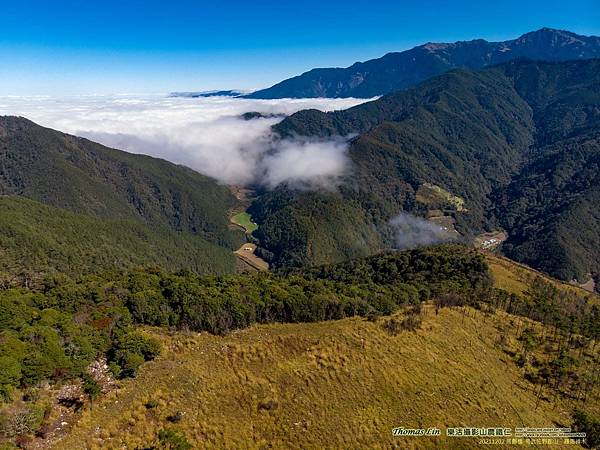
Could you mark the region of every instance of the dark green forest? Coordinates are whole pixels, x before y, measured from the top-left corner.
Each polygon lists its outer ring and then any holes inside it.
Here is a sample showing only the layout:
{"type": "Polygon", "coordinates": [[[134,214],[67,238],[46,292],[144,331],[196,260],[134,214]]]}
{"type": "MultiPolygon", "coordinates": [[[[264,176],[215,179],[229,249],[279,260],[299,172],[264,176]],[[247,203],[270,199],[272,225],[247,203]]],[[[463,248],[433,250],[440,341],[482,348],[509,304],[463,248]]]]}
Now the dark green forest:
{"type": "Polygon", "coordinates": [[[509,233],[504,249],[507,255],[562,279],[584,281],[599,272],[600,248],[598,214],[596,210],[598,182],[597,155],[600,148],[597,133],[600,116],[600,60],[555,63],[517,61],[479,71],[457,70],[428,80],[417,86],[347,110],[327,113],[311,110],[298,112],[274,127],[281,137],[325,138],[334,135],[350,136],[349,151],[353,169],[336,192],[299,192],[286,186],[262,194],[251,207],[251,212],[261,226],[256,234],[265,249],[262,253],[276,266],[296,266],[341,261],[349,255],[366,255],[393,244],[394,231],[389,225],[389,220],[403,210],[425,218],[431,210],[441,211],[453,221],[456,228],[467,239],[482,232],[503,229],[509,233]],[[463,211],[443,198],[426,200],[420,193],[427,182],[465,201],[463,211]],[[336,233],[333,226],[323,224],[336,223],[354,225],[346,232],[336,233]],[[376,229],[381,240],[371,238],[376,229]]]}
{"type": "Polygon", "coordinates": [[[38,126],[27,119],[6,116],[0,118],[0,194],[24,196],[47,205],[101,218],[141,220],[152,225],[164,225],[179,231],[186,231],[197,234],[214,243],[231,246],[234,239],[227,230],[227,211],[236,205],[236,199],[228,189],[190,169],[159,159],[141,155],[136,155],[108,148],[88,140],[38,126]]]}
{"type": "Polygon", "coordinates": [[[56,272],[78,275],[139,266],[158,265],[168,270],[188,268],[199,273],[233,273],[236,261],[230,252],[244,241],[243,233],[229,229],[228,213],[239,204],[228,188],[187,168],[158,159],[111,149],[87,140],[41,127],[23,118],[0,116],[0,272],[31,277],[56,272]]]}
{"type": "Polygon", "coordinates": [[[23,197],[0,197],[0,271],[5,273],[3,282],[7,282],[12,278],[35,281],[49,274],[62,273],[74,275],[97,273],[134,267],[159,266],[166,270],[177,270],[183,268],[199,273],[214,274],[233,273],[235,266],[234,256],[230,250],[207,241],[201,237],[187,232],[176,231],[166,226],[151,226],[133,219],[102,219],[47,206],[23,197]]]}

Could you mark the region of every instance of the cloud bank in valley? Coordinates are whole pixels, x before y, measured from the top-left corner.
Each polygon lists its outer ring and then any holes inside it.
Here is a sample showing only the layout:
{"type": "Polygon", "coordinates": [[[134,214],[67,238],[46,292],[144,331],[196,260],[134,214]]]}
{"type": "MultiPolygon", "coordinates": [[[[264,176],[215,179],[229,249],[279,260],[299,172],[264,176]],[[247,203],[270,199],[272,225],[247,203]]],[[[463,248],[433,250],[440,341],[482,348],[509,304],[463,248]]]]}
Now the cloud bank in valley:
{"type": "Polygon", "coordinates": [[[163,158],[178,164],[183,164],[224,183],[240,185],[258,183],[270,188],[285,182],[300,186],[329,185],[349,169],[346,140],[339,138],[323,141],[276,140],[271,132],[271,127],[282,119],[283,114],[288,115],[302,109],[313,108],[325,111],[343,109],[362,103],[365,99],[303,99],[257,100],[226,97],[194,98],[170,98],[162,95],[150,96],[121,95],[117,96],[85,96],[59,99],[48,97],[0,97],[0,115],[19,115],[45,126],[90,139],[110,147],[163,158]],[[247,112],[260,112],[263,116],[244,121],[241,115],[247,112]]]}
{"type": "Polygon", "coordinates": [[[404,250],[453,240],[456,237],[446,229],[427,220],[407,213],[401,213],[389,221],[390,225],[394,228],[395,234],[395,249],[404,250]]]}
{"type": "Polygon", "coordinates": [[[346,155],[347,147],[347,140],[341,137],[320,141],[283,140],[277,143],[275,151],[264,156],[260,161],[258,165],[260,169],[260,178],[266,187],[273,188],[282,183],[286,182],[294,186],[303,188],[322,187],[328,187],[335,183],[339,177],[349,170],[349,162],[346,155]]]}

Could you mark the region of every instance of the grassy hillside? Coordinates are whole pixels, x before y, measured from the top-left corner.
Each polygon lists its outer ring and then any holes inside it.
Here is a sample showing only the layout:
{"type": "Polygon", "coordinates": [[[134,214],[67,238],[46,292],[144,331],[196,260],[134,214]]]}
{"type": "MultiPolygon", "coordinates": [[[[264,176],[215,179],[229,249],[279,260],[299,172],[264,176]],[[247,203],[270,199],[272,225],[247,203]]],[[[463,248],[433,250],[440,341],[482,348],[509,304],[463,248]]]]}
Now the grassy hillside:
{"type": "Polygon", "coordinates": [[[345,249],[353,246],[354,253],[367,254],[393,243],[393,232],[388,225],[391,218],[403,211],[426,217],[431,210],[441,211],[460,233],[467,237],[486,231],[504,229],[509,236],[502,250],[509,256],[564,280],[575,279],[582,283],[599,274],[600,220],[594,205],[598,203],[598,169],[600,110],[600,60],[551,63],[524,61],[510,63],[477,72],[458,70],[426,81],[414,88],[387,95],[377,100],[343,111],[324,113],[312,110],[298,112],[274,127],[280,135],[325,138],[332,135],[359,135],[349,140],[349,155],[352,161],[352,171],[336,193],[297,193],[284,186],[262,195],[250,208],[261,228],[257,236],[272,255],[273,264],[286,266],[327,262],[314,256],[323,254],[332,262],[346,258],[345,249]],[[332,227],[321,226],[328,221],[345,224],[350,215],[361,219],[353,232],[338,239],[332,227]],[[432,185],[447,195],[433,202],[422,195],[426,187],[432,185]],[[377,230],[383,237],[382,241],[363,239],[369,230],[377,230]],[[285,231],[286,227],[297,229],[296,240],[289,240],[285,231]],[[452,199],[462,199],[460,207],[452,199]],[[327,204],[327,208],[316,207],[321,203],[327,204]]]}
{"type": "Polygon", "coordinates": [[[141,155],[135,155],[105,147],[90,141],[39,126],[23,118],[5,116],[0,118],[0,195],[16,195],[26,197],[51,206],[104,219],[132,219],[141,220],[152,226],[165,226],[174,230],[190,232],[216,244],[233,249],[240,243],[241,237],[228,229],[228,213],[238,202],[228,188],[219,185],[213,180],[184,167],[175,165],[166,161],[141,155]]]}
{"type": "Polygon", "coordinates": [[[535,279],[539,278],[561,290],[566,292],[570,292],[583,297],[588,297],[598,299],[598,295],[593,295],[582,288],[550,277],[529,267],[504,257],[486,253],[485,257],[491,273],[494,279],[494,285],[500,289],[519,295],[525,294],[535,279]]]}
{"type": "MultiPolygon", "coordinates": [[[[386,447],[394,443],[399,447],[436,448],[449,445],[444,439],[400,443],[390,435],[393,426],[535,426],[570,425],[572,413],[580,409],[591,415],[599,414],[600,310],[597,300],[555,287],[554,283],[535,276],[520,294],[494,287],[482,254],[461,245],[445,245],[422,249],[388,253],[315,268],[231,276],[200,276],[187,272],[172,274],[155,270],[116,272],[70,280],[56,277],[40,286],[0,288],[0,403],[0,443],[16,443],[25,448],[224,448],[254,447],[347,448],[386,447]]],[[[467,441],[462,448],[477,446],[477,441],[467,441]]]]}
{"type": "MultiPolygon", "coordinates": [[[[55,448],[65,449],[121,447],[143,447],[157,441],[157,430],[164,428],[177,430],[196,448],[405,448],[422,449],[445,448],[487,448],[473,439],[454,441],[447,438],[400,438],[391,436],[391,427],[502,426],[552,426],[571,423],[569,405],[536,400],[535,387],[523,378],[522,372],[498,344],[499,329],[510,329],[510,317],[500,314],[490,316],[474,310],[458,311],[425,309],[422,329],[393,336],[384,330],[384,320],[373,322],[357,319],[348,319],[329,323],[259,326],[222,338],[204,334],[169,334],[150,329],[150,334],[159,338],[166,350],[158,360],[145,366],[139,376],[83,413],[82,419],[55,448]],[[181,414],[181,421],[170,423],[166,417],[181,414]]],[[[518,347],[518,342],[513,341],[506,346],[518,347]]]]}
{"type": "Polygon", "coordinates": [[[20,277],[39,278],[46,274],[58,274],[79,275],[125,269],[133,267],[160,267],[166,270],[177,270],[184,268],[199,273],[222,274],[234,272],[235,260],[231,250],[216,245],[188,232],[179,232],[164,226],[152,227],[141,221],[132,219],[105,220],[52,207],[21,197],[0,197],[0,274],[5,273],[8,280],[12,276],[20,277]]]}

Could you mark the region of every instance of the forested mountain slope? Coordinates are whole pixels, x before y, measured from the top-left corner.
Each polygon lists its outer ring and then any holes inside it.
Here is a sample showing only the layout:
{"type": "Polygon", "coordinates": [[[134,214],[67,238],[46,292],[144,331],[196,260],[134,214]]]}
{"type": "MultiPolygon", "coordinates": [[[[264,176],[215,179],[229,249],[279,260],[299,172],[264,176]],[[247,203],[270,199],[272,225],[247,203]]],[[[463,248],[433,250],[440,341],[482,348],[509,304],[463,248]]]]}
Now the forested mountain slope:
{"type": "Polygon", "coordinates": [[[166,225],[174,229],[199,234],[214,242],[228,243],[232,240],[226,231],[228,222],[225,212],[236,204],[235,198],[226,187],[218,185],[215,181],[192,170],[158,159],[111,149],[85,139],[41,127],[26,119],[14,117],[0,117],[0,193],[4,195],[18,195],[30,198],[52,206],[104,218],[129,218],[140,219],[150,224],[166,225]]]}
{"type": "Polygon", "coordinates": [[[24,118],[0,116],[0,191],[3,215],[0,223],[5,233],[2,237],[2,271],[14,272],[22,262],[25,270],[39,271],[66,270],[71,273],[80,273],[88,269],[95,272],[135,264],[164,264],[172,269],[189,268],[213,271],[208,260],[215,256],[215,269],[233,271],[234,261],[228,253],[242,241],[242,235],[228,229],[228,212],[237,205],[237,200],[228,188],[187,168],[158,159],[111,149],[87,140],[42,127],[24,118]],[[199,256],[195,262],[189,262],[194,255],[199,256]],[[183,255],[183,248],[189,249],[188,255],[183,255]]]}
{"type": "MultiPolygon", "coordinates": [[[[313,110],[296,113],[276,126],[275,130],[282,136],[303,136],[309,139],[358,133],[348,144],[352,171],[336,193],[303,193],[281,187],[260,197],[251,208],[262,226],[257,234],[277,265],[290,265],[329,262],[315,257],[314,248],[335,239],[335,248],[351,241],[355,253],[367,254],[378,249],[362,237],[374,228],[383,233],[382,247],[392,243],[388,221],[402,210],[421,215],[445,213],[464,236],[501,227],[509,231],[506,253],[563,279],[583,279],[598,271],[600,241],[596,235],[598,214],[591,210],[598,186],[596,165],[598,148],[597,134],[600,114],[600,60],[554,63],[519,61],[479,71],[456,70],[429,80],[414,88],[385,96],[380,99],[343,111],[324,113],[313,110]],[[278,231],[286,227],[310,228],[320,223],[326,214],[328,222],[348,223],[349,217],[364,217],[355,229],[357,239],[338,240],[324,229],[314,241],[296,232],[296,240],[288,243],[286,234],[278,231]],[[328,208],[311,208],[315,202],[326,202],[328,208]],[[537,252],[535,246],[544,246],[547,252],[537,252]],[[464,202],[457,207],[456,197],[464,202]]],[[[329,252],[330,261],[343,259],[343,252],[329,252]]]]}
{"type": "Polygon", "coordinates": [[[600,57],[600,37],[579,35],[566,31],[545,28],[527,33],[516,39],[499,42],[490,42],[480,39],[450,43],[427,43],[406,51],[389,53],[382,57],[364,62],[358,62],[347,68],[323,68],[311,70],[303,74],[283,81],[269,88],[252,93],[247,96],[253,98],[353,97],[366,98],[382,95],[412,86],[431,77],[455,68],[479,69],[488,66],[522,58],[544,61],[559,61],[594,58],[600,57]]]}
{"type": "Polygon", "coordinates": [[[79,274],[98,273],[135,267],[160,267],[166,270],[179,270],[184,268],[197,273],[221,274],[234,272],[235,260],[231,250],[207,241],[200,236],[185,232],[178,232],[166,226],[150,226],[143,222],[131,219],[103,219],[48,206],[23,197],[5,196],[0,198],[0,280],[7,282],[16,278],[26,280],[49,274],[79,274]],[[1,271],[7,273],[3,280],[1,271]]]}

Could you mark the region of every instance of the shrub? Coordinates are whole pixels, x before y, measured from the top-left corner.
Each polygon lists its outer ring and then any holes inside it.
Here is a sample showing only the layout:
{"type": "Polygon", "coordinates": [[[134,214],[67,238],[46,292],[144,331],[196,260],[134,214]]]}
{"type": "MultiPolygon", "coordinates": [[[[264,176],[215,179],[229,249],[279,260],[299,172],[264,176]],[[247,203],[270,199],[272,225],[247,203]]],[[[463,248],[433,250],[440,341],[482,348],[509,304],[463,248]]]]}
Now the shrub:
{"type": "Polygon", "coordinates": [[[381,313],[375,309],[373,308],[371,308],[366,314],[365,316],[369,322],[375,322],[381,317],[381,313]]]}
{"type": "MultiPolygon", "coordinates": [[[[109,359],[118,366],[117,374],[121,377],[134,377],[139,367],[146,361],[154,359],[160,352],[160,344],[156,339],[147,337],[140,332],[134,331],[122,335],[117,341],[109,353],[109,359]]],[[[111,370],[115,373],[115,367],[111,370]]]]}
{"type": "Polygon", "coordinates": [[[390,335],[395,336],[399,334],[403,331],[414,331],[420,328],[422,321],[420,313],[418,309],[411,309],[405,317],[400,320],[399,318],[393,317],[385,321],[382,326],[385,331],[390,335]]]}
{"type": "Polygon", "coordinates": [[[9,401],[13,389],[18,386],[21,376],[21,366],[17,360],[8,356],[0,356],[0,397],[6,401],[9,401]]]}
{"type": "Polygon", "coordinates": [[[173,430],[169,429],[164,429],[159,431],[158,435],[158,439],[159,443],[158,449],[165,450],[188,450],[192,448],[192,446],[183,435],[173,430]]]}
{"type": "Polygon", "coordinates": [[[124,378],[129,377],[134,377],[136,374],[139,367],[145,362],[144,357],[140,354],[127,351],[119,351],[116,356],[119,365],[121,369],[120,376],[124,378]]]}
{"type": "Polygon", "coordinates": [[[31,407],[27,408],[21,408],[14,410],[6,410],[0,413],[0,434],[10,438],[26,435],[33,433],[39,429],[43,422],[45,414],[45,409],[38,407],[31,407]]]}
{"type": "Polygon", "coordinates": [[[175,413],[168,416],[167,417],[168,422],[177,423],[181,421],[183,417],[183,413],[179,411],[175,412],[175,413]]]}
{"type": "Polygon", "coordinates": [[[448,292],[437,296],[434,301],[436,309],[437,310],[441,308],[449,307],[464,306],[466,302],[462,296],[454,292],[448,292]]]}
{"type": "Polygon", "coordinates": [[[93,377],[86,373],[83,377],[83,388],[84,392],[88,397],[92,401],[96,399],[101,392],[102,391],[101,387],[98,383],[93,377]]]}
{"type": "Polygon", "coordinates": [[[409,331],[414,331],[420,328],[422,321],[421,316],[418,314],[408,314],[403,320],[401,324],[401,329],[409,331]]]}
{"type": "Polygon", "coordinates": [[[573,415],[573,421],[572,428],[578,432],[586,432],[586,447],[594,449],[600,449],[600,419],[587,412],[578,409],[573,415]]]}

